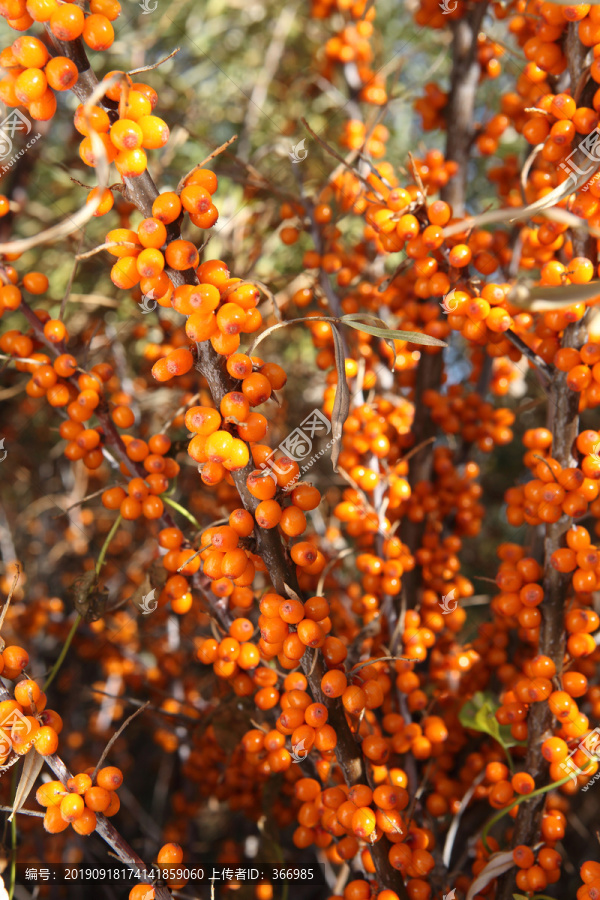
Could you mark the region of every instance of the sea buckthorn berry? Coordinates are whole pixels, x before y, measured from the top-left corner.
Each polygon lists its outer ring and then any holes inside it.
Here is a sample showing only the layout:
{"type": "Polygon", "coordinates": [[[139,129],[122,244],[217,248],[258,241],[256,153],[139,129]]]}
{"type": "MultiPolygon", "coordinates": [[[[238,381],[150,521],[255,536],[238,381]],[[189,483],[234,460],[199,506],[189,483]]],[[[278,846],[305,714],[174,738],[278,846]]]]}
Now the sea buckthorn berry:
{"type": "Polygon", "coordinates": [[[143,115],[136,121],[142,132],[142,144],[145,149],[161,149],[168,141],[170,133],[167,123],[162,119],[157,116],[151,115],[143,115]]]}
{"type": "Polygon", "coordinates": [[[134,149],[122,150],[118,153],[114,161],[117,169],[120,175],[125,178],[130,178],[139,177],[146,170],[147,162],[147,157],[144,150],[139,147],[134,149]]]}
{"type": "Polygon", "coordinates": [[[333,669],[324,675],[321,682],[321,689],[324,695],[331,698],[341,697],[346,689],[347,685],[347,679],[345,674],[339,670],[333,669]]]}
{"type": "Polygon", "coordinates": [[[44,828],[48,833],[55,834],[65,830],[69,826],[69,822],[63,817],[59,806],[51,806],[47,808],[43,821],[44,828]]]}
{"type": "Polygon", "coordinates": [[[15,687],[14,694],[15,700],[23,706],[30,706],[38,700],[41,694],[41,690],[38,684],[34,680],[28,679],[18,683],[15,687]]]}
{"type": "Polygon", "coordinates": [[[120,801],[118,796],[115,792],[111,792],[111,802],[109,806],[105,811],[104,814],[106,817],[110,817],[114,815],[119,811],[120,807],[120,801]]]}
{"type": "Polygon", "coordinates": [[[183,859],[183,851],[180,845],[173,843],[167,843],[161,847],[157,856],[157,864],[162,867],[167,867],[180,864],[183,859]]]}
{"type": "Polygon", "coordinates": [[[98,14],[106,16],[109,20],[114,21],[119,15],[121,10],[121,6],[118,0],[90,0],[90,9],[92,13],[98,14]]]}
{"type": "Polygon", "coordinates": [[[218,179],[215,173],[211,170],[204,168],[198,168],[191,173],[186,180],[186,186],[194,184],[200,185],[207,190],[210,194],[214,194],[218,186],[218,179]]]}
{"type": "Polygon", "coordinates": [[[44,326],[44,337],[53,343],[59,343],[65,339],[67,335],[67,330],[62,321],[49,319],[44,326]]]}
{"type": "Polygon", "coordinates": [[[273,498],[277,490],[276,481],[268,471],[255,470],[246,478],[246,485],[250,493],[256,498],[260,500],[268,500],[273,498]]]}
{"type": "Polygon", "coordinates": [[[251,514],[246,510],[241,508],[233,511],[229,518],[229,526],[241,537],[248,537],[254,530],[254,521],[251,514]]]}
{"type": "Polygon", "coordinates": [[[5,670],[17,671],[20,672],[28,666],[29,662],[29,655],[24,649],[18,646],[8,646],[3,650],[2,655],[5,670]]]}
{"type": "Polygon", "coordinates": [[[66,3],[59,6],[52,14],[50,18],[50,29],[56,38],[63,41],[72,41],[79,37],[83,32],[85,23],[85,18],[82,9],[71,3],[66,3]]]}
{"type": "MultiPolygon", "coordinates": [[[[152,216],[166,225],[175,221],[181,213],[182,206],[179,197],[175,192],[167,191],[158,195],[154,201],[152,207],[152,216]]],[[[138,123],[139,127],[143,130],[142,125],[138,123]]]]}
{"type": "Polygon", "coordinates": [[[92,786],[84,792],[84,798],[86,806],[91,810],[95,812],[103,812],[109,807],[111,800],[110,792],[102,787],[92,786]]]}
{"type": "Polygon", "coordinates": [[[96,784],[101,787],[109,791],[115,791],[123,784],[123,774],[119,768],[111,766],[107,767],[104,767],[99,770],[96,777],[96,784]]]}
{"type": "Polygon", "coordinates": [[[291,552],[292,559],[299,567],[306,567],[311,565],[317,561],[318,553],[314,545],[310,542],[304,541],[296,544],[292,547],[291,552]]]}
{"type": "Polygon", "coordinates": [[[81,773],[71,778],[67,782],[67,788],[71,791],[83,795],[85,791],[92,787],[92,781],[90,775],[83,773],[81,773]]]}
{"type": "Polygon", "coordinates": [[[212,206],[212,201],[210,193],[199,184],[191,184],[185,186],[180,195],[182,204],[185,210],[192,214],[199,214],[204,213],[212,206]]]}
{"type": "Polygon", "coordinates": [[[28,35],[15,39],[12,44],[12,51],[16,63],[22,66],[29,67],[41,68],[46,64],[49,59],[49,54],[46,46],[39,38],[28,35]]]}
{"type": "Polygon", "coordinates": [[[259,526],[267,529],[272,528],[279,524],[282,514],[282,510],[277,501],[272,499],[263,501],[256,506],[255,515],[256,522],[259,526]]]}
{"type": "Polygon", "coordinates": [[[374,811],[366,807],[359,808],[353,813],[351,823],[352,830],[357,837],[364,840],[368,838],[373,832],[376,826],[376,819],[374,811]]]}
{"type": "Polygon", "coordinates": [[[64,785],[58,781],[48,781],[41,785],[36,792],[36,799],[39,805],[46,807],[58,807],[67,791],[64,785]]]}
{"type": "Polygon", "coordinates": [[[141,128],[134,120],[124,118],[116,121],[110,128],[110,138],[112,142],[118,150],[131,150],[141,147],[143,135],[141,128]]]}
{"type": "Polygon", "coordinates": [[[165,225],[155,217],[150,217],[143,220],[138,227],[137,233],[140,242],[144,247],[157,249],[163,246],[166,241],[167,233],[165,225]]]}
{"type": "Polygon", "coordinates": [[[93,106],[86,115],[84,105],[80,104],[77,108],[74,119],[74,124],[77,131],[84,136],[89,136],[90,128],[101,134],[109,131],[110,125],[110,120],[105,110],[98,106],[93,106]]]}
{"type": "Polygon", "coordinates": [[[260,413],[251,412],[245,421],[238,423],[238,433],[241,438],[246,441],[259,441],[266,435],[267,429],[267,419],[260,413]]]}
{"type": "Polygon", "coordinates": [[[86,808],[78,819],[71,823],[74,831],[78,834],[84,836],[90,835],[95,831],[97,824],[97,816],[91,809],[86,808]]]}
{"type": "Polygon", "coordinates": [[[233,353],[228,359],[226,365],[227,370],[231,377],[242,380],[252,373],[253,366],[251,358],[242,353],[233,353]]]}
{"type": "Polygon", "coordinates": [[[534,863],[535,857],[532,849],[526,845],[519,845],[513,849],[512,853],[515,864],[522,869],[529,869],[534,863]]]}
{"type": "Polygon", "coordinates": [[[48,288],[48,278],[43,273],[37,272],[29,272],[24,275],[23,280],[23,286],[30,294],[39,295],[45,293],[48,288]]]}
{"type": "MultiPolygon", "coordinates": [[[[106,187],[100,196],[100,201],[93,216],[98,217],[110,212],[114,204],[114,197],[112,191],[106,187]]],[[[95,188],[90,191],[86,200],[86,203],[91,203],[97,200],[99,195],[98,188],[95,188]]]]}
{"type": "Polygon", "coordinates": [[[155,900],[156,895],[154,887],[147,884],[138,884],[132,888],[129,894],[129,900],[155,900]]]}
{"type": "Polygon", "coordinates": [[[268,400],[272,392],[272,387],[267,377],[257,372],[255,372],[243,379],[241,389],[244,394],[247,398],[251,406],[256,406],[268,400]]]}
{"type": "Polygon", "coordinates": [[[306,517],[302,511],[291,505],[283,510],[279,525],[284,534],[290,537],[297,537],[305,532],[307,525],[306,517]]]}
{"type": "Polygon", "coordinates": [[[309,511],[316,508],[320,503],[321,499],[321,495],[318,489],[308,484],[300,484],[292,491],[291,498],[293,504],[303,511],[309,511]]]}
{"type": "Polygon", "coordinates": [[[176,270],[181,271],[198,266],[199,256],[197,249],[191,242],[183,240],[174,240],[167,245],[165,255],[167,265],[176,270]]]}
{"type": "Polygon", "coordinates": [[[60,813],[65,822],[71,823],[78,819],[83,814],[85,806],[84,800],[80,795],[71,793],[62,798],[59,809],[60,809],[60,813]]]}
{"type": "Polygon", "coordinates": [[[284,369],[276,363],[266,363],[260,368],[260,373],[266,377],[269,381],[273,390],[278,390],[284,387],[287,381],[287,375],[284,369]]]}

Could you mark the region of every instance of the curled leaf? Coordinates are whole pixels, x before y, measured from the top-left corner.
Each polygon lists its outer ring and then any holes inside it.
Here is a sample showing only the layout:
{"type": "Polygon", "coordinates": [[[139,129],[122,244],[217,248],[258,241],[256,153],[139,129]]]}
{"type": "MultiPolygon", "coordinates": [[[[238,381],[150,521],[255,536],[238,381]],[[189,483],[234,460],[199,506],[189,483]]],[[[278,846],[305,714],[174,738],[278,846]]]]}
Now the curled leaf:
{"type": "Polygon", "coordinates": [[[492,854],[488,862],[470,887],[467,895],[466,900],[471,900],[484,888],[492,881],[516,865],[513,858],[512,851],[505,851],[492,854]]]}
{"type": "MultiPolygon", "coordinates": [[[[590,171],[576,177],[572,172],[565,181],[556,188],[539,200],[521,209],[510,219],[511,223],[523,218],[529,218],[540,213],[543,210],[557,205],[562,201],[578,190],[591,179],[598,168],[597,164],[593,171],[590,171]]],[[[551,0],[551,2],[556,2],[556,0],[551,0]]]]}
{"type": "Polygon", "coordinates": [[[12,821],[14,815],[22,808],[34,785],[38,775],[43,766],[44,759],[33,747],[25,756],[24,764],[21,775],[15,794],[13,806],[8,821],[12,821]]]}
{"type": "Polygon", "coordinates": [[[75,607],[78,613],[88,622],[96,621],[104,615],[108,596],[108,589],[98,587],[98,576],[94,570],[90,570],[76,580],[71,589],[75,607]]]}

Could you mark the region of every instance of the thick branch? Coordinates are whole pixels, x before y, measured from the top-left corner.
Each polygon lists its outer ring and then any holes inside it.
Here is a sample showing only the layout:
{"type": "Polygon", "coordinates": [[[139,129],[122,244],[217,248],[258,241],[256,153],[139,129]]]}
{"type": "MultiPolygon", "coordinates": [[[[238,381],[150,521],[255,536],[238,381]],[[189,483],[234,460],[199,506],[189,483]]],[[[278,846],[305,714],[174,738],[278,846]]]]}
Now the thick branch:
{"type": "MultiPolygon", "coordinates": [[[[564,544],[564,536],[571,523],[570,517],[564,516],[557,522],[546,525],[544,544],[545,573],[544,578],[544,599],[540,608],[542,619],[538,652],[552,659],[559,673],[562,669],[565,641],[564,623],[567,589],[571,577],[557,571],[550,563],[551,554],[564,544]]],[[[577,465],[572,453],[579,428],[579,394],[570,390],[566,383],[567,374],[556,369],[548,392],[548,426],[553,435],[552,456],[564,467],[577,465]]],[[[552,734],[553,715],[547,703],[539,702],[531,705],[528,717],[528,742],[526,770],[534,777],[537,789],[547,783],[549,766],[540,752],[541,741],[552,734]]],[[[538,839],[541,819],[547,795],[542,794],[520,805],[513,836],[512,847],[522,844],[532,846],[538,839]]],[[[583,320],[568,326],[563,335],[562,346],[580,348],[587,339],[586,315],[583,320]]],[[[511,900],[515,890],[514,871],[509,871],[499,882],[498,900],[511,900]]]]}
{"type": "Polygon", "coordinates": [[[479,81],[480,69],[477,57],[478,35],[487,7],[487,0],[473,5],[469,13],[453,23],[453,42],[452,49],[453,65],[449,98],[445,109],[447,126],[446,161],[452,160],[458,164],[458,172],[448,183],[442,192],[442,198],[452,206],[454,216],[464,216],[469,161],[474,132],[474,111],[476,92],[479,81]]]}

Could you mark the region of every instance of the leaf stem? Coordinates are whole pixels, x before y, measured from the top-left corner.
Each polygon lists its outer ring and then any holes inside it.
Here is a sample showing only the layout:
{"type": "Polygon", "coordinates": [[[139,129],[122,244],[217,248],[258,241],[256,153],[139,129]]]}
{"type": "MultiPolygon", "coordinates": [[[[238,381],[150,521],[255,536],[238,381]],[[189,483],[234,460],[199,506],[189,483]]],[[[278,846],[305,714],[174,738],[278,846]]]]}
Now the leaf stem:
{"type": "MultiPolygon", "coordinates": [[[[11,823],[11,847],[12,849],[11,858],[9,894],[9,900],[13,900],[16,881],[16,859],[17,837],[17,825],[16,820],[13,816],[11,823]]],[[[17,769],[13,768],[11,784],[11,805],[16,795],[17,779],[17,769]]]]}
{"type": "Polygon", "coordinates": [[[99,575],[103,565],[108,548],[122,520],[121,514],[119,514],[109,532],[105,540],[100,552],[95,569],[97,577],[99,575]]]}
{"type": "MultiPolygon", "coordinates": [[[[82,615],[78,613],[76,616],[59,656],[51,670],[44,684],[44,693],[56,676],[65,658],[76,632],[78,627],[82,620],[82,615]]],[[[95,569],[96,575],[98,576],[104,563],[107,551],[110,544],[122,520],[121,514],[119,514],[107,535],[98,557],[95,569]]]]}
{"type": "Polygon", "coordinates": [[[76,617],[59,656],[51,670],[44,684],[43,689],[45,693],[56,676],[65,658],[82,618],[81,614],[77,613],[76,617]]]}
{"type": "Polygon", "coordinates": [[[573,775],[569,774],[559,781],[553,782],[530,793],[519,797],[508,806],[504,808],[487,822],[482,831],[482,841],[487,852],[491,853],[492,851],[487,842],[487,836],[491,828],[513,808],[524,802],[531,800],[533,797],[541,795],[553,789],[561,786],[571,779],[573,775]]]}
{"type": "Polygon", "coordinates": [[[162,494],[162,500],[176,510],[186,518],[200,531],[203,530],[201,526],[192,514],[186,509],[178,503],[170,498],[162,494]]]}

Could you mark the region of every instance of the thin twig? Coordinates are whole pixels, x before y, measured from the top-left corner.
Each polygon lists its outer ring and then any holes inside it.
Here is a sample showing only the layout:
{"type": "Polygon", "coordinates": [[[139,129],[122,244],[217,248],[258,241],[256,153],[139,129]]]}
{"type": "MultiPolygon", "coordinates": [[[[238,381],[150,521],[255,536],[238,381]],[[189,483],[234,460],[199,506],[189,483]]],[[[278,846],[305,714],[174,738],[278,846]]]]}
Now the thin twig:
{"type": "Polygon", "coordinates": [[[84,253],[75,255],[75,260],[78,261],[87,259],[106,249],[113,247],[120,246],[135,250],[139,249],[140,245],[127,241],[120,241],[116,242],[106,242],[84,253]]]}
{"type": "Polygon", "coordinates": [[[226,150],[231,144],[237,140],[238,135],[234,135],[227,141],[214,150],[207,157],[197,164],[184,176],[180,180],[177,186],[175,193],[180,194],[186,182],[191,176],[195,172],[203,167],[214,158],[226,150]]]}
{"type": "Polygon", "coordinates": [[[181,48],[176,48],[167,56],[163,58],[157,62],[134,70],[129,71],[127,74],[130,76],[139,74],[144,72],[153,70],[157,68],[173,57],[180,52],[181,48]]]}
{"type": "Polygon", "coordinates": [[[124,731],[138,715],[150,706],[150,702],[149,700],[130,715],[110,739],[105,748],[91,776],[92,782],[94,782],[99,770],[115,742],[124,731]]]}
{"type": "Polygon", "coordinates": [[[357,169],[349,165],[343,157],[339,154],[310,127],[305,119],[302,116],[301,122],[317,142],[332,156],[364,184],[369,191],[374,193],[381,197],[381,195],[374,186],[369,183],[367,179],[359,173],[357,169]]]}
{"type": "MultiPolygon", "coordinates": [[[[68,283],[62,300],[58,318],[62,321],[63,320],[65,311],[77,270],[79,260],[76,253],[74,264],[72,268],[68,283]]],[[[82,226],[77,250],[79,251],[83,243],[85,235],[85,226],[82,226]]]]}

